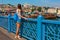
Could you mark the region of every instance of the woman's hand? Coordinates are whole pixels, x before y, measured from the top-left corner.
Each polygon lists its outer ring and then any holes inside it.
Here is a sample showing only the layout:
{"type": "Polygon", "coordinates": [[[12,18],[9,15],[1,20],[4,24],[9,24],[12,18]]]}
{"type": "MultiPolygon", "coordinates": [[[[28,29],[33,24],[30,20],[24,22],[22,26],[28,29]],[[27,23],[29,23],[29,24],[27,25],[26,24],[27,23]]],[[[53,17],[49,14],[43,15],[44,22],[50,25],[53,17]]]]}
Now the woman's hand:
{"type": "Polygon", "coordinates": [[[26,20],[27,20],[27,18],[23,18],[26,20]]]}
{"type": "Polygon", "coordinates": [[[20,17],[24,19],[27,20],[27,18],[22,16],[20,17]]]}

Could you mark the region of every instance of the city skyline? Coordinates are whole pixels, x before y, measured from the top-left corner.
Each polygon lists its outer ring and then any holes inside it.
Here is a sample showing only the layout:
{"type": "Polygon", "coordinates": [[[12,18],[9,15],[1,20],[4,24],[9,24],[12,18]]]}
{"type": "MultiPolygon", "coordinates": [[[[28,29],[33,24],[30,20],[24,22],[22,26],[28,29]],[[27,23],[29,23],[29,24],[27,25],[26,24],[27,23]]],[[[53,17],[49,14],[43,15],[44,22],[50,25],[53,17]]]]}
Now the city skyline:
{"type": "Polygon", "coordinates": [[[29,0],[31,1],[27,0],[0,0],[0,4],[10,4],[17,5],[18,3],[22,4],[27,3],[33,5],[39,6],[43,6],[54,7],[60,7],[59,3],[60,5],[60,0],[29,0]]]}

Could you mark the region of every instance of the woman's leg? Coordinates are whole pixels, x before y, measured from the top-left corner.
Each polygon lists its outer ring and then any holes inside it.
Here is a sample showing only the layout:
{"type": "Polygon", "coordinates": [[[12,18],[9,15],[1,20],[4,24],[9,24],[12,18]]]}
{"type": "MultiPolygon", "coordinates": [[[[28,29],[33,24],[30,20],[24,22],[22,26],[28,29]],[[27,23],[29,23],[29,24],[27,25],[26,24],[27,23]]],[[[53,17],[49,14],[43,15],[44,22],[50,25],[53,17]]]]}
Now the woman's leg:
{"type": "Polygon", "coordinates": [[[17,27],[16,32],[16,36],[17,38],[19,34],[20,24],[21,23],[16,23],[17,27]]]}

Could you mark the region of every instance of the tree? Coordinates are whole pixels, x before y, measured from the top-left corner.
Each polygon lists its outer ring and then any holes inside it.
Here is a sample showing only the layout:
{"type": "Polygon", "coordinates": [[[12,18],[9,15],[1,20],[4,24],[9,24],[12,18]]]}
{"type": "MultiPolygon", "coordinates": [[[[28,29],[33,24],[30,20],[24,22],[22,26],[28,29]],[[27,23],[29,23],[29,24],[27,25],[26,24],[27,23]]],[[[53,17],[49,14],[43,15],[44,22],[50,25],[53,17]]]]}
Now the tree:
{"type": "Polygon", "coordinates": [[[39,6],[37,10],[40,12],[41,12],[42,8],[40,7],[39,6]]]}

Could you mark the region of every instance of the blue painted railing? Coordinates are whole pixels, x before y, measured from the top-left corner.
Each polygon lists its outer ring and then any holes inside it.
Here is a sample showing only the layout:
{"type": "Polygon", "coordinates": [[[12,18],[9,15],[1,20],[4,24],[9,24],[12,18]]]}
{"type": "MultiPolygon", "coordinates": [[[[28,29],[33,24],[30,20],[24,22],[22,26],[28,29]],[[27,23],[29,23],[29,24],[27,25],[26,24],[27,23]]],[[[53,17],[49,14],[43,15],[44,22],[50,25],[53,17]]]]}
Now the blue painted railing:
{"type": "Polygon", "coordinates": [[[6,16],[0,16],[0,27],[4,27],[3,28],[8,30],[8,17],[6,16]]]}
{"type": "Polygon", "coordinates": [[[60,21],[58,20],[42,20],[42,40],[60,40],[60,21]]]}
{"type": "MultiPolygon", "coordinates": [[[[60,21],[58,20],[48,20],[44,19],[44,17],[40,15],[35,19],[29,18],[26,20],[22,19],[21,23],[20,34],[21,36],[26,38],[30,40],[60,40],[60,21]]],[[[14,17],[6,17],[0,16],[0,26],[6,29],[10,32],[16,33],[14,32],[16,32],[16,21],[12,18],[14,17]]]]}

